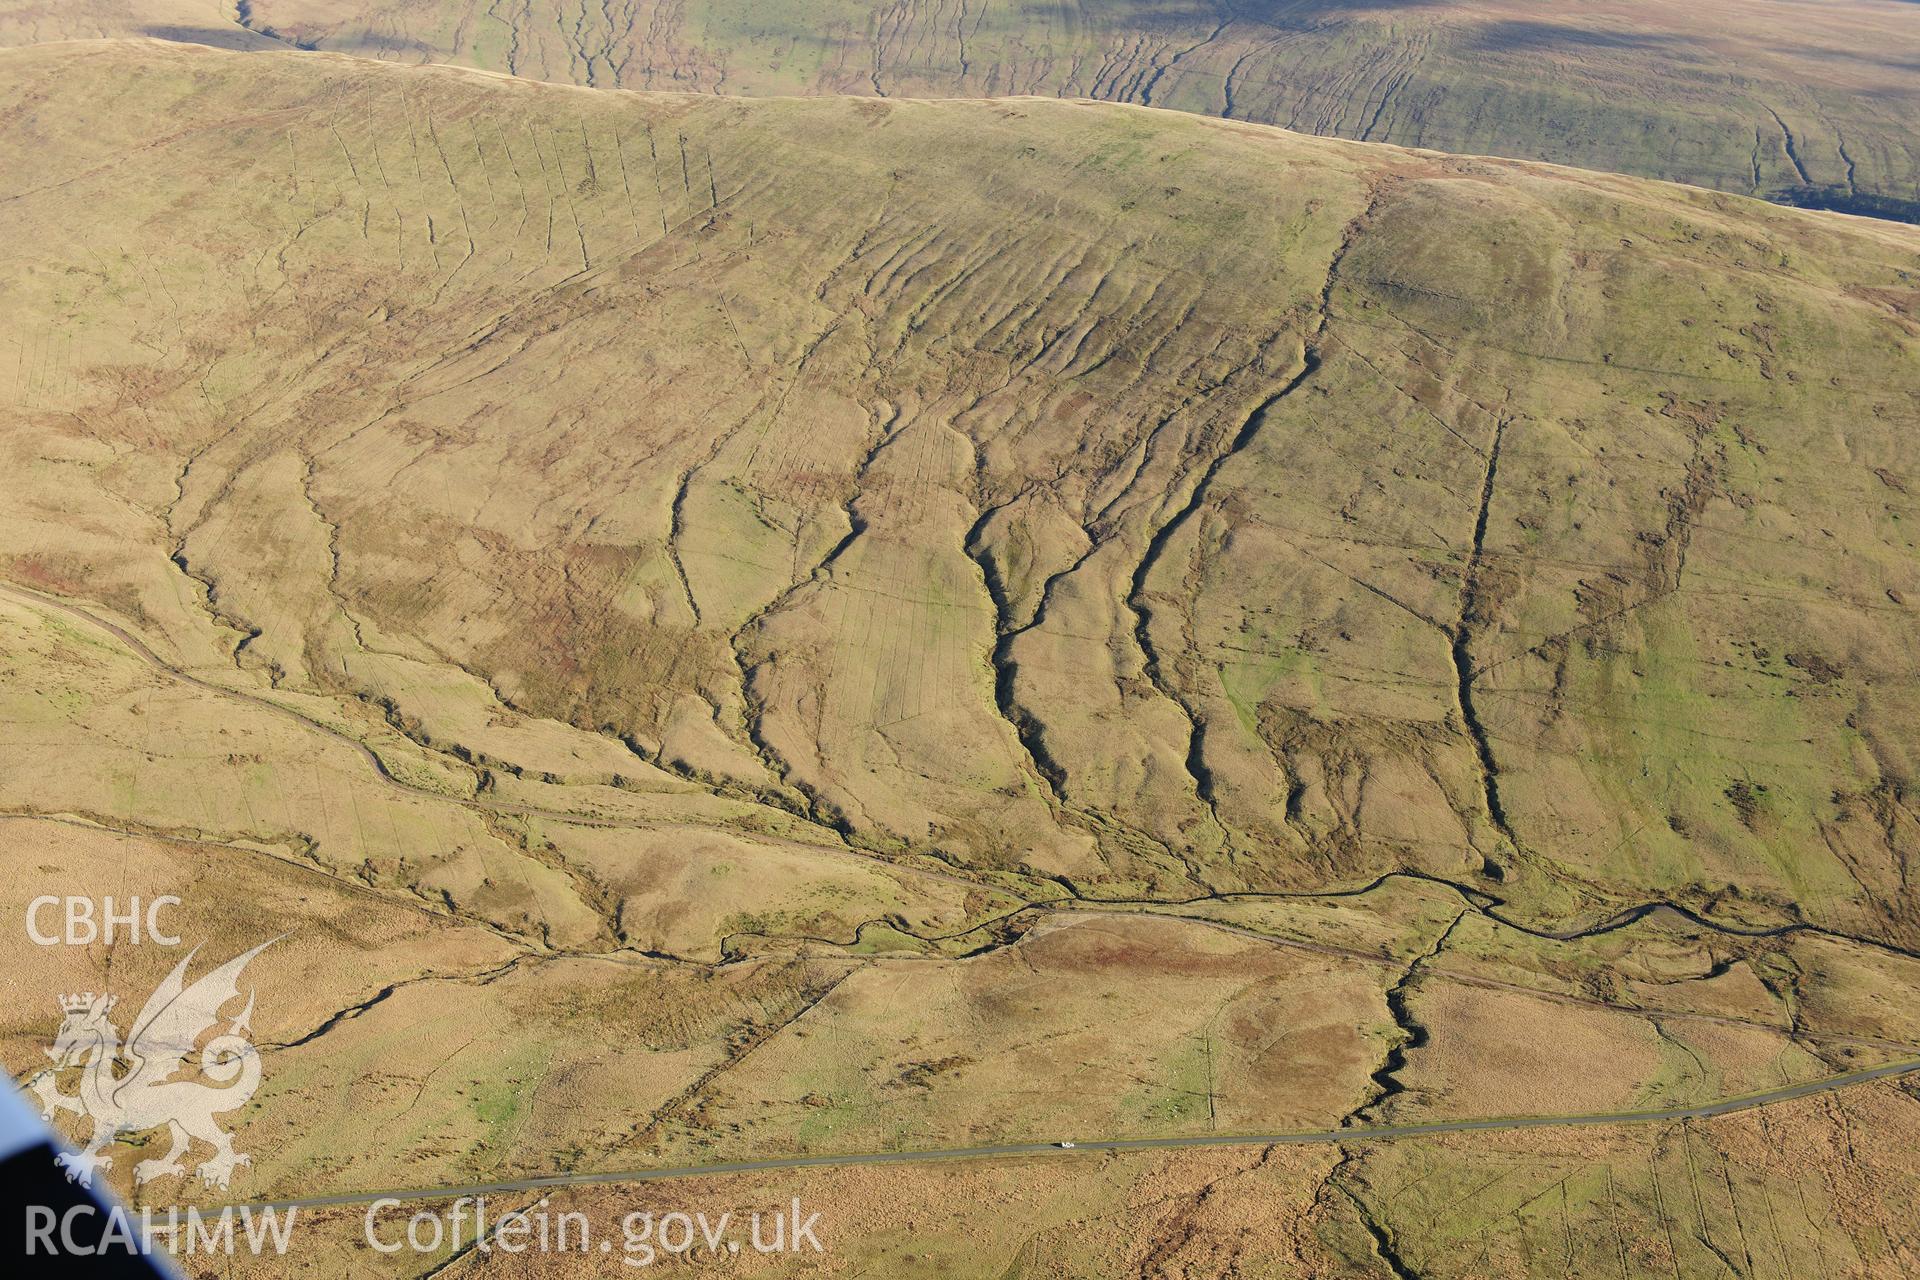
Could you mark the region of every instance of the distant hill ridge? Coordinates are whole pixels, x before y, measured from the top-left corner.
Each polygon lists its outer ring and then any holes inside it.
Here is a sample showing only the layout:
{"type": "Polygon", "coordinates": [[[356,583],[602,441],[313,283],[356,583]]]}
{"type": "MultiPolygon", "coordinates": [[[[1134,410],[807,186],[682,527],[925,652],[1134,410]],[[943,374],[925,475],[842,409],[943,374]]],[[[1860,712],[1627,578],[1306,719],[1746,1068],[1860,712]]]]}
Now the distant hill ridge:
{"type": "Polygon", "coordinates": [[[914,97],[1063,96],[1128,102],[1288,126],[1299,131],[1448,151],[1527,158],[1681,181],[1790,203],[1914,221],[1920,208],[1920,7],[1902,0],[1709,0],[1695,4],[1624,0],[1601,9],[1515,0],[1414,3],[1242,3],[1105,0],[1097,5],[871,0],[676,0],[599,7],[552,0],[243,0],[237,9],[207,0],[0,0],[0,43],[109,35],[151,35],[225,45],[318,48],[404,62],[443,61],[564,83],[752,95],[840,93],[914,97]]]}

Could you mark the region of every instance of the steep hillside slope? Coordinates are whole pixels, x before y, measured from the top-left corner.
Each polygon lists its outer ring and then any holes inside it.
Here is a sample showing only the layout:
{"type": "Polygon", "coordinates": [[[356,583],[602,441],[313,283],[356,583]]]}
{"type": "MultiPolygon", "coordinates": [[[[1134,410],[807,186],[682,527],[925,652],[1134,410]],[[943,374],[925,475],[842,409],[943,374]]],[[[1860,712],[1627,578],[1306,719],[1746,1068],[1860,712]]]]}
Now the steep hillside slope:
{"type": "Polygon", "coordinates": [[[375,700],[400,722],[487,752],[480,699],[605,732],[661,770],[808,816],[861,847],[1065,880],[1105,896],[1327,887],[1405,867],[1472,882],[1543,918],[1670,897],[1697,908],[1909,937],[1914,636],[1915,233],[1635,182],[1355,146],[1175,115],[1037,101],[950,104],[604,96],[446,72],[401,74],[343,61],[111,45],[9,53],[4,305],[16,379],[7,525],[11,576],[112,600],[142,626],[177,627],[183,591],[199,595],[227,638],[191,654],[281,689],[375,700]],[[116,523],[96,546],[72,538],[76,493],[116,523]]]}
{"type": "MultiPolygon", "coordinates": [[[[1911,1059],[1920,1040],[1920,914],[1915,913],[1920,230],[1633,179],[1425,153],[1109,103],[742,98],[579,89],[459,69],[98,40],[0,52],[0,880],[15,920],[37,893],[179,895],[178,928],[215,957],[284,935],[256,964],[263,1088],[232,1126],[253,1162],[225,1193],[160,1180],[143,1198],[320,1196],[757,1159],[1115,1138],[1320,1132],[1312,1144],[777,1172],[727,1183],[728,1204],[818,1198],[836,1235],[821,1274],[1088,1275],[1695,1275],[1750,1247],[1757,1274],[1911,1274],[1916,1100],[1893,1081],[1689,1125],[1593,1125],[1911,1059]],[[1520,1114],[1581,1126],[1350,1144],[1348,1130],[1520,1114]]],[[[151,991],[176,958],[162,947],[36,947],[13,931],[0,1053],[16,1075],[45,1070],[65,990],[151,991]]],[[[423,1274],[443,1259],[369,1252],[360,1202],[313,1217],[295,1259],[312,1274],[423,1274]]],[[[619,1219],[632,1187],[552,1193],[619,1219]]],[[[643,1202],[694,1206],[719,1183],[693,1180],[643,1202]]]]}
{"type": "Polygon", "coordinates": [[[156,19],[152,8],[113,0],[0,2],[0,41],[114,34],[225,40],[258,37],[398,61],[442,61],[585,85],[743,94],[841,93],[932,97],[1046,95],[1138,103],[1263,122],[1325,135],[1542,160],[1676,180],[1787,201],[1909,219],[1920,215],[1920,156],[1911,122],[1920,116],[1920,11],[1905,0],[1719,0],[1687,5],[1635,0],[1600,7],[1507,0],[1406,4],[1307,0],[1183,5],[1133,0],[1087,6],[854,0],[693,0],[604,6],[560,0],[253,0],[236,8],[215,0],[166,0],[200,17],[156,19]]]}

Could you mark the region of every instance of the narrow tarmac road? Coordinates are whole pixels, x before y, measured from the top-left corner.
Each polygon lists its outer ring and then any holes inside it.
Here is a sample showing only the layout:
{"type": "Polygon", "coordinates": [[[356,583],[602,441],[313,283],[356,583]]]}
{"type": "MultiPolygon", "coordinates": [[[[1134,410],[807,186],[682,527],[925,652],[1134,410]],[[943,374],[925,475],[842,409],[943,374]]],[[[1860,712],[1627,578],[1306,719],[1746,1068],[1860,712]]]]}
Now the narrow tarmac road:
{"type": "Polygon", "coordinates": [[[1209,1135],[1154,1138],[1074,1140],[1069,1148],[1054,1142],[1007,1143],[963,1148],[782,1157],[685,1166],[560,1174],[438,1187],[360,1191],[265,1202],[236,1202],[230,1207],[277,1210],[347,1206],[389,1200],[403,1203],[591,1185],[673,1180],[729,1174],[862,1165],[881,1165],[1041,1155],[1068,1157],[1079,1154],[1210,1147],[1248,1147],[1375,1142],[1453,1134],[1558,1127],[1588,1127],[1666,1122],[1712,1118],[1920,1072],[1920,1057],[1688,1107],[1613,1113],[1482,1118],[1259,1135],[1209,1135]]]}

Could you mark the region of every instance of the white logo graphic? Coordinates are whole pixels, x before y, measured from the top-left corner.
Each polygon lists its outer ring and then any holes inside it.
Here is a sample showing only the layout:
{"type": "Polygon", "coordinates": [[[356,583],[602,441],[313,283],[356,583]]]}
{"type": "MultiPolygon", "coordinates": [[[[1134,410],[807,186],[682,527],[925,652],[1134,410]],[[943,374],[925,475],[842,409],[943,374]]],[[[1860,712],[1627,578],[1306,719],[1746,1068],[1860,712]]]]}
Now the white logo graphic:
{"type": "Polygon", "coordinates": [[[212,1156],[198,1165],[197,1174],[209,1187],[226,1188],[234,1170],[252,1160],[234,1149],[231,1137],[213,1118],[238,1109],[252,1097],[261,1079],[260,1057],[248,1038],[255,999],[249,989],[244,1009],[197,1051],[198,1078],[176,1079],[204,1034],[222,1027],[221,1009],[239,996],[238,980],[244,967],[276,938],[242,954],[187,985],[184,975],[198,948],[181,961],[141,1007],[124,1046],[109,1016],[118,998],[90,993],[61,996],[65,1017],[49,1055],[55,1066],[33,1086],[47,1120],[59,1109],[92,1119],[95,1128],[83,1151],[57,1156],[69,1180],[90,1187],[95,1170],[110,1167],[113,1159],[100,1151],[118,1135],[168,1128],[172,1145],[164,1157],[140,1162],[134,1169],[135,1186],[165,1175],[183,1175],[188,1171],[180,1159],[195,1138],[215,1148],[212,1156]],[[73,1067],[80,1070],[78,1095],[60,1093],[58,1074],[73,1067]]]}

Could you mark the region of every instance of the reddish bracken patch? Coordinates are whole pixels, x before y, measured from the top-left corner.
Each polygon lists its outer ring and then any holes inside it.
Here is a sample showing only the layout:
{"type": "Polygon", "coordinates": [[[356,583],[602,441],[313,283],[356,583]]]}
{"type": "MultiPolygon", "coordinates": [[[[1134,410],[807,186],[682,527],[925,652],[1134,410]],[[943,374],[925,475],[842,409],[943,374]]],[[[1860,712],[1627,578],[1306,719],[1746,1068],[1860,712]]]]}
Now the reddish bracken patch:
{"type": "Polygon", "coordinates": [[[9,564],[8,576],[18,583],[65,595],[79,594],[81,590],[80,582],[40,554],[30,553],[13,557],[9,564]]]}

